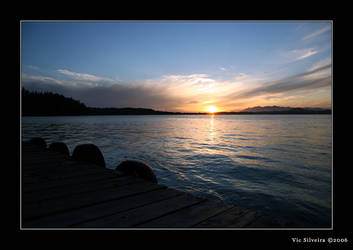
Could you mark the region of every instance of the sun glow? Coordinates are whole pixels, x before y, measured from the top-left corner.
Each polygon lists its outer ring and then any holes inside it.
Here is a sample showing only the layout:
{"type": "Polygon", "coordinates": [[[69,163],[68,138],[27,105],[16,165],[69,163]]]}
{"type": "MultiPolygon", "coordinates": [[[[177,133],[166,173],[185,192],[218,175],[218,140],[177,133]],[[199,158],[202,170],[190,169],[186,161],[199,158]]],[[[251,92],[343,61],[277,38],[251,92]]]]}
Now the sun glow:
{"type": "Polygon", "coordinates": [[[214,113],[218,111],[218,109],[214,106],[209,106],[207,109],[208,112],[210,113],[214,113]]]}

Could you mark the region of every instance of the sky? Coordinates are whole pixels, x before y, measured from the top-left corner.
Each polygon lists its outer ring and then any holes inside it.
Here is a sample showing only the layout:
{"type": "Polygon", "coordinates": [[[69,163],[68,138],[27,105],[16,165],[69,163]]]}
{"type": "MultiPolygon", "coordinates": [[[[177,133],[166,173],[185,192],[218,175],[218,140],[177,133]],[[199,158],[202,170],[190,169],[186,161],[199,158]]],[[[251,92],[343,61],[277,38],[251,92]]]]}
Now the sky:
{"type": "Polygon", "coordinates": [[[331,108],[332,21],[165,21],[115,21],[109,22],[21,21],[21,86],[29,90],[55,92],[80,101],[91,107],[129,107],[150,108],[163,111],[196,112],[206,112],[212,105],[219,111],[236,111],[255,106],[316,107],[331,108]]]}

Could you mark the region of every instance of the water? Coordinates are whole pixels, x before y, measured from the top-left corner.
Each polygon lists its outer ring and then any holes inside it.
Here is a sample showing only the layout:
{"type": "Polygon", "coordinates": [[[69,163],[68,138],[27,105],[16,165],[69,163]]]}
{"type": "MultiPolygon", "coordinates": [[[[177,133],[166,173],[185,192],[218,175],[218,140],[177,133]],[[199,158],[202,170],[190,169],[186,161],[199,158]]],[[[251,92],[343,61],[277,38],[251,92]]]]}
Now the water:
{"type": "Polygon", "coordinates": [[[332,120],[331,115],[194,115],[177,116],[68,116],[46,117],[22,117],[22,139],[26,140],[38,136],[44,138],[49,146],[50,142],[59,141],[67,143],[71,154],[75,146],[84,143],[93,143],[101,149],[108,168],[114,169],[121,161],[129,159],[142,161],[153,167],[159,183],[203,197],[237,205],[259,211],[272,213],[278,216],[295,222],[298,227],[331,227],[332,120]]]}

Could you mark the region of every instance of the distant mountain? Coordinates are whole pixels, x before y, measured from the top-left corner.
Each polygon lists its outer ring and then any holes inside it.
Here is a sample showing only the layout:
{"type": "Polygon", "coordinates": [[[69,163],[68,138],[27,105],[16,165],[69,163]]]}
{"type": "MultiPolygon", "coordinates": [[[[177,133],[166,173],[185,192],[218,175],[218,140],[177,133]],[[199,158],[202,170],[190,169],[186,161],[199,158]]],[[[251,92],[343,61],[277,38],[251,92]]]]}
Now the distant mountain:
{"type": "Polygon", "coordinates": [[[271,106],[257,106],[253,107],[247,108],[246,109],[239,111],[242,112],[280,112],[287,111],[291,109],[290,107],[289,107],[271,106]]]}
{"type": "Polygon", "coordinates": [[[283,113],[290,114],[295,113],[302,114],[311,113],[316,114],[314,113],[322,114],[320,113],[326,114],[330,114],[332,110],[328,109],[318,108],[305,107],[301,108],[295,107],[291,107],[271,106],[257,106],[248,108],[245,109],[240,111],[240,113],[283,113]]]}

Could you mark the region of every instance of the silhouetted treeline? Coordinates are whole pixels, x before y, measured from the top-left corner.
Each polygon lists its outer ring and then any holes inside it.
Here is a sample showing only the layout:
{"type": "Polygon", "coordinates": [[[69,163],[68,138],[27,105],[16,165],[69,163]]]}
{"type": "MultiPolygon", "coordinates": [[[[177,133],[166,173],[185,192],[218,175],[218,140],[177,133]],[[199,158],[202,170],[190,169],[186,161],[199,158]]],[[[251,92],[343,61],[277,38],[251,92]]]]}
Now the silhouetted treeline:
{"type": "Polygon", "coordinates": [[[156,111],[152,109],[138,108],[98,108],[88,107],[88,114],[91,115],[153,115],[158,114],[156,115],[167,114],[174,114],[176,113],[170,112],[156,111]]]}
{"type": "Polygon", "coordinates": [[[23,88],[22,89],[22,116],[39,116],[62,115],[140,115],[163,114],[177,114],[172,112],[168,112],[156,111],[152,109],[136,108],[100,108],[88,107],[84,104],[79,101],[64,96],[59,94],[48,92],[31,92],[23,88]]]}
{"type": "Polygon", "coordinates": [[[22,87],[22,115],[78,115],[87,113],[87,108],[84,104],[79,101],[64,96],[59,94],[48,92],[30,92],[22,87]]]}

